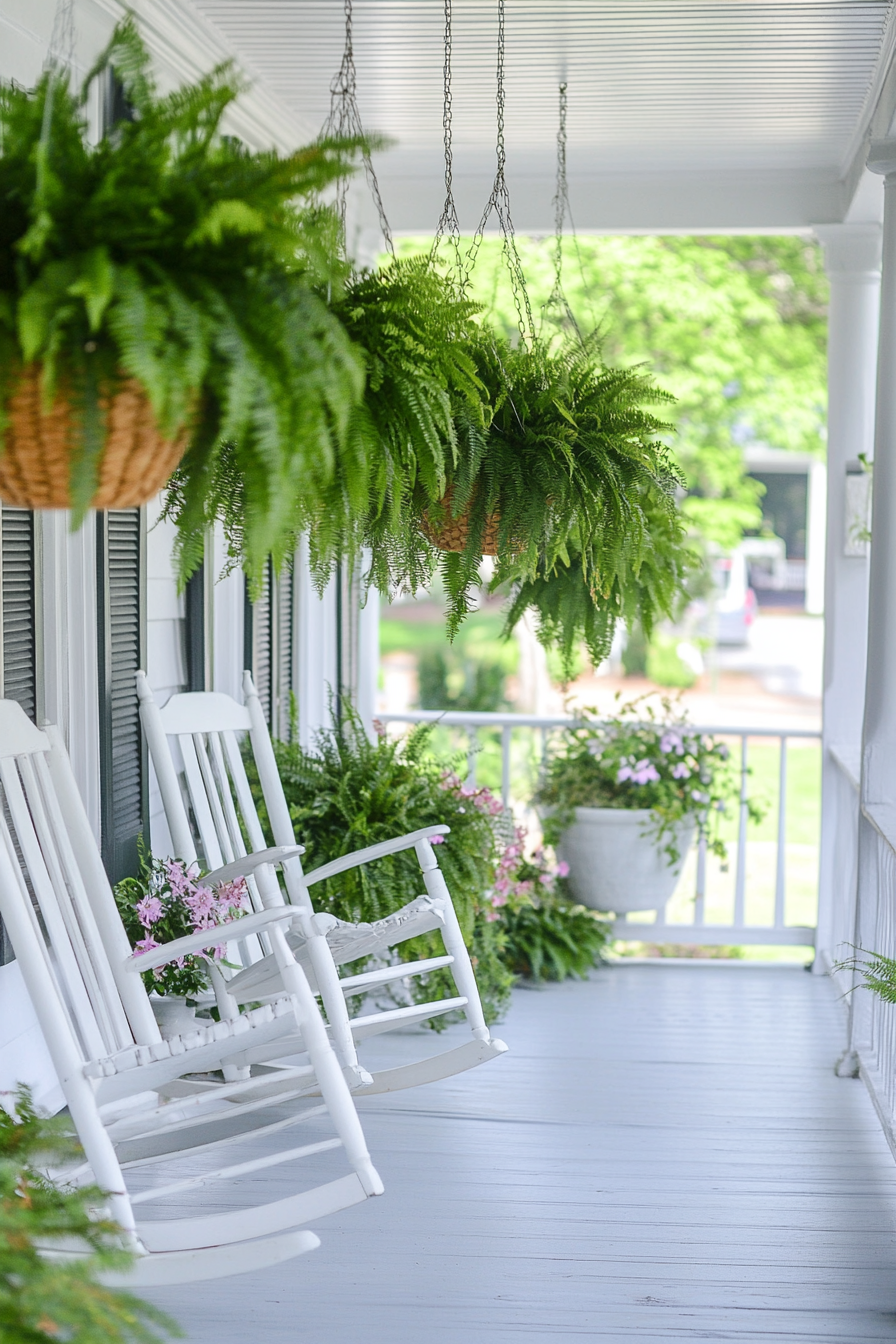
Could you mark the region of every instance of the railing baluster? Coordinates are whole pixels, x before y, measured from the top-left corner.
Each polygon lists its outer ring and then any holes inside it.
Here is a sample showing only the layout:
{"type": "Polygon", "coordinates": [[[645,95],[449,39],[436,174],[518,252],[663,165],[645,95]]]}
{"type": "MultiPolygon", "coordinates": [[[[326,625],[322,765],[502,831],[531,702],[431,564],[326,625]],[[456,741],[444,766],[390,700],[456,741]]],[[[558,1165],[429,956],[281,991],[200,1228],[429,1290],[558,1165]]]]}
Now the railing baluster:
{"type": "Polygon", "coordinates": [[[705,832],[701,831],[698,843],[696,881],[694,913],[694,925],[701,925],[705,923],[706,866],[707,846],[707,838],[705,832]]]}
{"type": "Polygon", "coordinates": [[[779,928],[785,927],[786,881],[786,799],[787,777],[787,737],[782,733],[780,741],[779,805],[775,899],[774,927],[779,928]]]}
{"type": "Polygon", "coordinates": [[[510,808],[511,772],[511,736],[512,730],[511,725],[505,723],[502,729],[502,775],[501,788],[502,802],[505,809],[510,808]]]}
{"type": "Polygon", "coordinates": [[[748,772],[747,765],[748,745],[747,734],[741,734],[741,781],[737,859],[733,926],[738,929],[745,925],[745,892],[748,807],[747,802],[747,784],[748,772]]]}
{"type": "Polygon", "coordinates": [[[478,731],[474,725],[464,724],[463,727],[468,737],[467,764],[467,776],[466,783],[471,787],[476,787],[476,762],[478,743],[478,731]]]}

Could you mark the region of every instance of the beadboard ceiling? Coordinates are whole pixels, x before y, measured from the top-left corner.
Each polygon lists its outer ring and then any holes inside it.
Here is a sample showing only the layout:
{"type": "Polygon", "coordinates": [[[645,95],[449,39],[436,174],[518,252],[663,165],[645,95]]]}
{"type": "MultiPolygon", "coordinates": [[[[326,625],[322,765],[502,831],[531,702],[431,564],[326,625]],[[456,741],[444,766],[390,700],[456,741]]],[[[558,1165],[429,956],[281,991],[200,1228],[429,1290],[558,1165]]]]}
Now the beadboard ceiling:
{"type": "MultiPolygon", "coordinates": [[[[519,228],[549,228],[559,81],[569,84],[569,169],[573,208],[580,228],[792,228],[844,218],[861,175],[863,141],[875,110],[889,130],[893,0],[506,0],[506,144],[514,213],[519,228]]],[[[359,103],[366,127],[391,137],[396,145],[377,159],[387,206],[396,230],[432,229],[440,205],[442,114],[443,0],[354,0],[354,37],[359,103]]],[[[344,32],[341,0],[191,0],[253,77],[283,106],[298,135],[310,137],[328,113],[330,79],[339,66],[344,32]]],[[[473,226],[487,194],[494,163],[496,0],[454,0],[453,88],[455,171],[463,225],[473,226]]]]}

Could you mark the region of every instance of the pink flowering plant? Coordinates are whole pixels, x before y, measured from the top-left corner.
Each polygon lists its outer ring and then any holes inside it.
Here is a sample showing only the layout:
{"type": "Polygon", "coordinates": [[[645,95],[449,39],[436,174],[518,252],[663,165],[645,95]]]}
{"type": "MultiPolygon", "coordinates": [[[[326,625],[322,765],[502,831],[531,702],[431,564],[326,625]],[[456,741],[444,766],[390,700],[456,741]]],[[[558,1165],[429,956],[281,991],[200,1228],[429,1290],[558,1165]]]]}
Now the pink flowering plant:
{"type": "Polygon", "coordinates": [[[503,959],[513,973],[534,980],[562,980],[571,976],[586,977],[590,970],[601,961],[611,938],[610,925],[606,918],[570,900],[565,880],[570,870],[565,862],[555,860],[551,851],[542,846],[526,854],[526,831],[516,827],[499,860],[491,900],[493,909],[485,917],[499,922],[503,935],[503,959]]]}
{"type": "Polygon", "coordinates": [[[125,879],[115,887],[115,899],[129,938],[135,952],[148,952],[176,939],[209,929],[209,945],[202,953],[180,957],[143,975],[147,989],[161,995],[176,995],[192,999],[209,987],[208,958],[222,963],[226,954],[226,940],[233,934],[223,932],[224,928],[249,910],[250,902],[245,879],[211,885],[202,879],[198,866],[173,859],[158,859],[144,855],[140,877],[125,879]]]}
{"type": "MultiPolygon", "coordinates": [[[[710,850],[724,860],[728,853],[719,833],[719,820],[738,797],[739,785],[725,741],[701,732],[688,722],[686,713],[669,699],[646,696],[621,704],[616,714],[599,718],[594,710],[581,711],[579,725],[564,732],[551,753],[536,800],[545,817],[545,838],[554,844],[574,819],[575,807],[649,809],[653,817],[649,830],[674,864],[680,857],[677,840],[682,823],[692,819],[707,838],[710,850]]],[[[752,818],[759,820],[762,810],[751,800],[747,801],[752,818]]]]}

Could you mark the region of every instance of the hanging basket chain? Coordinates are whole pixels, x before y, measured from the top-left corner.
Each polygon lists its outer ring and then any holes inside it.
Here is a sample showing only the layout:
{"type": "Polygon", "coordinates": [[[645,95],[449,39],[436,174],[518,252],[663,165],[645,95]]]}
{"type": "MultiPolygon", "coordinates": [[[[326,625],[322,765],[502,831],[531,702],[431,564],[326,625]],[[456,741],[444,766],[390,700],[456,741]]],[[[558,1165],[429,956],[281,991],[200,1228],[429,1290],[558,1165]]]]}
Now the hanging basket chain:
{"type": "Polygon", "coordinates": [[[435,260],[442,239],[447,236],[453,251],[458,286],[463,293],[466,287],[466,277],[460,249],[460,227],[453,192],[453,137],[452,114],[453,110],[451,85],[452,77],[452,0],[444,0],[443,123],[445,200],[430,253],[430,261],[435,260]]]}
{"type": "MultiPolygon", "coordinates": [[[[329,115],[322,129],[321,135],[339,138],[362,138],[364,133],[357,103],[357,80],[353,49],[353,15],[352,0],[344,0],[345,28],[345,41],[341,65],[330,86],[331,101],[329,115]]],[[[376,208],[379,223],[387,248],[391,255],[395,255],[393,239],[383,203],[380,188],[369,151],[364,149],[362,156],[367,182],[376,208]]],[[[347,246],[347,201],[349,181],[346,176],[338,182],[336,192],[337,211],[341,222],[343,242],[347,246]]]]}
{"type": "Polygon", "coordinates": [[[44,62],[44,70],[49,71],[71,70],[73,65],[75,42],[74,0],[57,0],[52,31],[46,56],[44,62]]]}
{"type": "Polygon", "coordinates": [[[561,312],[561,322],[570,326],[581,339],[581,332],[565,293],[563,282],[563,244],[565,220],[568,216],[574,232],[567,178],[567,113],[568,107],[567,82],[559,84],[559,118],[558,122],[556,186],[553,200],[555,231],[554,264],[554,283],[552,291],[543,309],[543,313],[552,308],[559,308],[561,312]]]}
{"type": "Polygon", "coordinates": [[[504,72],[505,50],[505,0],[498,0],[498,30],[496,82],[497,128],[496,150],[497,166],[493,187],[466,258],[464,284],[465,288],[483,240],[486,226],[493,211],[496,215],[501,229],[504,255],[510,275],[520,334],[523,340],[536,344],[537,337],[523,269],[517,246],[511,215],[509,191],[505,179],[506,153],[504,133],[505,127],[505,89],[504,72]]]}

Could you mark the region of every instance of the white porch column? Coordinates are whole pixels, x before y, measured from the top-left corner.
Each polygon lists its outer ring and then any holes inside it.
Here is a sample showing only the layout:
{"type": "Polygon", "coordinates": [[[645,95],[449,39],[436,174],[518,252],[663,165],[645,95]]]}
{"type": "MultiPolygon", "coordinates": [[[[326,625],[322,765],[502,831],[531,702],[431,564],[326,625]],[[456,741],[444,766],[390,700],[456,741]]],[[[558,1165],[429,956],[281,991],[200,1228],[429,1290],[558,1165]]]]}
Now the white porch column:
{"type": "MultiPolygon", "coordinates": [[[[831,749],[857,761],[860,755],[868,630],[868,557],[845,554],[846,475],[848,463],[873,452],[876,367],[880,296],[881,229],[875,224],[827,226],[816,230],[825,251],[825,262],[830,282],[828,361],[827,513],[824,591],[825,631],[823,702],[822,807],[818,926],[818,951],[833,954],[834,902],[849,900],[850,893],[839,890],[840,877],[835,862],[838,793],[841,783],[831,749]]],[[[824,954],[816,960],[817,969],[824,970],[824,954]]]]}
{"type": "Polygon", "coordinates": [[[880,325],[878,354],[872,501],[872,541],[870,559],[867,663],[862,752],[862,798],[864,805],[891,802],[896,798],[896,581],[896,371],[896,139],[872,142],[868,168],[885,176],[880,325]]]}

